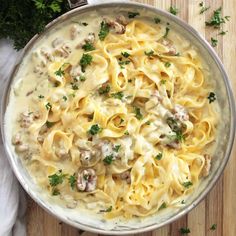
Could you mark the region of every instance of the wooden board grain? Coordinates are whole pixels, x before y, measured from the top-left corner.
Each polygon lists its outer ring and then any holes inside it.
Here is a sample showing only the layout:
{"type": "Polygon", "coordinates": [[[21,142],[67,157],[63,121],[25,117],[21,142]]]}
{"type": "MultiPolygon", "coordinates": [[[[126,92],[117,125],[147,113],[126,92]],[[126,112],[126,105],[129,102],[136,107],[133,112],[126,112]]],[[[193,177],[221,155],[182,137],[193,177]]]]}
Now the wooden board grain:
{"type": "MultiPolygon", "coordinates": [[[[151,232],[138,234],[140,236],[175,236],[180,235],[178,231],[182,227],[188,227],[192,232],[187,235],[196,236],[236,236],[236,187],[235,183],[236,177],[236,143],[235,143],[229,163],[227,165],[223,175],[212,190],[200,204],[187,215],[173,223],[151,232]],[[218,224],[215,231],[210,230],[211,224],[218,224]]],[[[137,0],[137,2],[149,4],[167,11],[172,4],[180,9],[178,16],[190,24],[205,37],[209,42],[211,37],[216,37],[219,43],[215,49],[224,64],[230,79],[234,91],[236,91],[236,67],[235,63],[236,53],[236,29],[235,25],[236,19],[236,0],[207,0],[203,1],[204,5],[212,7],[204,14],[200,14],[199,1],[195,0],[137,0]],[[217,35],[216,31],[205,27],[205,21],[211,16],[212,11],[222,6],[223,11],[223,15],[231,15],[230,21],[224,24],[224,30],[228,30],[228,33],[224,36],[217,35]]],[[[92,234],[88,232],[83,232],[61,222],[46,212],[28,197],[27,222],[27,236],[77,236],[81,235],[86,236],[99,236],[96,234],[92,234]]]]}

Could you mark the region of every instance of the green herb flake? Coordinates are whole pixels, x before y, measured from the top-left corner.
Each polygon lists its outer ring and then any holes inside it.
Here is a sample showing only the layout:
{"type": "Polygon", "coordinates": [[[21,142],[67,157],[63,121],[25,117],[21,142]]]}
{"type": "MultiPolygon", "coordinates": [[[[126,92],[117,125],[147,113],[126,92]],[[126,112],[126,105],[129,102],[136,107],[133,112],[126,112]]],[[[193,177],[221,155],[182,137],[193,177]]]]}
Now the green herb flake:
{"type": "Polygon", "coordinates": [[[161,210],[167,208],[167,205],[164,201],[158,209],[159,210],[161,210]]]}
{"type": "Polygon", "coordinates": [[[161,152],[159,153],[155,156],[155,159],[160,160],[162,159],[163,155],[161,152]]]}
{"type": "Polygon", "coordinates": [[[110,30],[109,29],[109,25],[104,21],[102,21],[100,25],[100,30],[98,35],[100,40],[103,41],[104,41],[107,36],[108,35],[110,30]]]}
{"type": "Polygon", "coordinates": [[[155,24],[159,24],[161,22],[160,18],[156,17],[154,19],[155,24]]]}
{"type": "Polygon", "coordinates": [[[200,2],[199,5],[201,8],[203,6],[203,2],[200,2]]]}
{"type": "Polygon", "coordinates": [[[230,20],[230,16],[226,16],[224,17],[228,22],[230,20]]]}
{"type": "Polygon", "coordinates": [[[135,17],[140,15],[140,13],[138,12],[128,12],[128,18],[135,18],[135,17]]]}
{"type": "Polygon", "coordinates": [[[214,47],[216,47],[218,42],[218,40],[214,38],[211,37],[211,45],[214,47]]]}
{"type": "Polygon", "coordinates": [[[54,72],[55,75],[58,76],[62,77],[65,73],[64,70],[63,71],[61,66],[57,71],[54,72]]]}
{"type": "Polygon", "coordinates": [[[86,52],[95,50],[95,48],[91,43],[87,42],[82,46],[82,49],[86,51],[86,52]]]}
{"type": "Polygon", "coordinates": [[[92,125],[89,130],[88,133],[92,135],[95,135],[101,132],[102,130],[102,128],[97,124],[93,125],[92,125]]]}
{"type": "Polygon", "coordinates": [[[55,196],[60,195],[60,191],[56,188],[53,188],[52,191],[52,195],[55,196]]]}
{"type": "Polygon", "coordinates": [[[76,185],[76,181],[77,181],[75,173],[74,174],[70,176],[68,180],[70,185],[72,189],[74,189],[76,185]]]}
{"type": "Polygon", "coordinates": [[[79,79],[82,83],[83,82],[86,80],[86,77],[82,75],[79,77],[79,79]]]}
{"type": "Polygon", "coordinates": [[[146,51],[144,52],[146,56],[150,57],[154,55],[154,51],[152,50],[148,51],[146,51]]]}
{"type": "Polygon", "coordinates": [[[112,97],[117,99],[122,100],[122,99],[124,96],[123,92],[122,91],[115,93],[111,94],[112,97]]]}
{"type": "Polygon", "coordinates": [[[189,234],[190,233],[190,229],[188,228],[180,228],[179,232],[182,234],[189,234]]]}
{"type": "Polygon", "coordinates": [[[171,63],[170,62],[166,62],[165,64],[165,68],[166,66],[167,68],[171,66],[171,63]]]}
{"type": "Polygon", "coordinates": [[[104,210],[100,210],[100,212],[111,212],[112,210],[112,206],[110,206],[110,207],[104,210]]]}
{"type": "Polygon", "coordinates": [[[131,62],[128,60],[124,61],[119,61],[118,64],[120,65],[121,69],[124,69],[125,68],[124,65],[127,65],[131,62]]]}
{"type": "Polygon", "coordinates": [[[170,6],[169,12],[174,15],[177,15],[179,11],[175,6],[170,6]]]}
{"type": "Polygon", "coordinates": [[[127,52],[121,52],[121,55],[126,58],[127,58],[131,55],[127,52]]]}
{"type": "Polygon", "coordinates": [[[148,121],[144,123],[147,125],[150,125],[151,123],[152,122],[148,121]]]}
{"type": "Polygon", "coordinates": [[[183,200],[182,199],[181,204],[185,204],[185,200],[183,200]]]}
{"type": "Polygon", "coordinates": [[[223,31],[219,32],[218,36],[219,35],[224,35],[229,31],[223,31]]]}
{"type": "Polygon", "coordinates": [[[101,95],[109,93],[111,88],[109,84],[105,84],[107,85],[104,85],[98,89],[98,93],[101,95]]]}
{"type": "Polygon", "coordinates": [[[223,18],[221,14],[222,9],[221,7],[219,8],[218,9],[214,11],[213,15],[209,21],[205,22],[206,26],[211,26],[215,28],[219,28],[221,24],[225,23],[225,19],[223,18]]]}
{"type": "Polygon", "coordinates": [[[43,99],[45,97],[43,95],[39,95],[38,98],[43,99]]]}
{"type": "Polygon", "coordinates": [[[103,159],[103,161],[104,163],[110,165],[112,163],[113,159],[113,155],[112,154],[107,156],[103,159]]]}
{"type": "Polygon", "coordinates": [[[80,58],[80,63],[82,72],[85,72],[86,67],[91,64],[93,57],[89,54],[87,54],[83,53],[81,60],[80,58]]]}
{"type": "Polygon", "coordinates": [[[56,122],[52,122],[46,121],[46,123],[45,123],[47,128],[51,128],[56,122]]]}
{"type": "Polygon", "coordinates": [[[52,109],[52,105],[48,102],[45,106],[47,110],[51,110],[52,109]]]}
{"type": "Polygon", "coordinates": [[[188,188],[194,184],[190,181],[186,181],[188,182],[183,182],[182,185],[186,188],[188,188]]]}
{"type": "Polygon", "coordinates": [[[58,172],[52,175],[48,176],[50,185],[53,187],[57,186],[58,184],[62,184],[64,179],[66,176],[66,174],[64,174],[63,175],[62,170],[59,170],[58,172]]]}
{"type": "Polygon", "coordinates": [[[115,145],[113,149],[115,152],[119,152],[119,150],[121,147],[121,145],[115,145]]]}
{"type": "Polygon", "coordinates": [[[162,37],[166,38],[167,37],[170,30],[170,28],[166,27],[164,36],[162,37]]]}
{"type": "Polygon", "coordinates": [[[202,6],[200,10],[200,14],[202,14],[209,9],[210,9],[210,6],[206,7],[202,6]]]}
{"type": "Polygon", "coordinates": [[[210,103],[214,102],[216,100],[216,96],[215,93],[211,92],[210,92],[207,98],[208,98],[209,102],[210,103]]]}
{"type": "Polygon", "coordinates": [[[85,22],[80,23],[84,26],[87,26],[89,24],[85,22]]]}
{"type": "Polygon", "coordinates": [[[160,81],[163,86],[166,82],[167,81],[162,79],[161,81],[160,81]]]}
{"type": "Polygon", "coordinates": [[[134,107],[135,117],[139,120],[143,119],[143,116],[141,112],[140,108],[136,107],[134,107]]]}
{"type": "Polygon", "coordinates": [[[123,133],[126,135],[129,135],[129,132],[127,130],[123,133]]]}
{"type": "Polygon", "coordinates": [[[128,83],[131,83],[132,81],[132,79],[128,79],[128,83]]]}
{"type": "Polygon", "coordinates": [[[215,229],[216,231],[217,225],[218,224],[212,224],[212,227],[211,225],[210,230],[214,231],[215,229]]]}

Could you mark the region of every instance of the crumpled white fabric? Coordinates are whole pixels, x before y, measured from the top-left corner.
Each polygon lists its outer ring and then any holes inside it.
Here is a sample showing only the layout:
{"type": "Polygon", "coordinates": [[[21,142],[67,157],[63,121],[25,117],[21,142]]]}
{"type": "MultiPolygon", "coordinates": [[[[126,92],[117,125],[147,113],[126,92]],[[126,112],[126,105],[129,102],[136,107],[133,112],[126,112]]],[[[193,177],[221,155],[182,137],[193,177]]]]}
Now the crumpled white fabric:
{"type": "MultiPolygon", "coordinates": [[[[26,234],[25,218],[26,204],[25,194],[23,189],[19,184],[10,166],[3,148],[2,139],[0,135],[0,236],[25,236],[26,234]]],[[[9,75],[13,68],[18,56],[19,56],[20,52],[15,51],[12,46],[12,42],[2,39],[0,42],[0,101],[2,100],[2,96],[5,83],[9,76],[9,75]]],[[[106,2],[112,2],[109,0],[88,0],[88,4],[92,4],[106,2]]]]}

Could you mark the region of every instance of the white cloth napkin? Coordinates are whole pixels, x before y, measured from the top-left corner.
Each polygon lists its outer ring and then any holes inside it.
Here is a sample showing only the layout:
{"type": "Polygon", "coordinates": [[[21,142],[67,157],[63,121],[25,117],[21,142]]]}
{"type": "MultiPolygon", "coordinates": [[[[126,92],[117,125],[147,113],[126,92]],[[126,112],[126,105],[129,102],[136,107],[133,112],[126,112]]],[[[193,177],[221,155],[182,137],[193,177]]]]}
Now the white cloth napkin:
{"type": "MultiPolygon", "coordinates": [[[[0,138],[0,236],[26,236],[25,218],[26,204],[25,196],[24,192],[13,173],[6,157],[2,143],[1,135],[0,138]]],[[[13,49],[12,44],[9,40],[0,40],[0,102],[1,100],[4,87],[5,83],[8,78],[10,73],[13,68],[17,58],[20,52],[17,52],[13,49]]],[[[92,4],[106,2],[112,2],[109,0],[88,0],[88,4],[92,4]]]]}

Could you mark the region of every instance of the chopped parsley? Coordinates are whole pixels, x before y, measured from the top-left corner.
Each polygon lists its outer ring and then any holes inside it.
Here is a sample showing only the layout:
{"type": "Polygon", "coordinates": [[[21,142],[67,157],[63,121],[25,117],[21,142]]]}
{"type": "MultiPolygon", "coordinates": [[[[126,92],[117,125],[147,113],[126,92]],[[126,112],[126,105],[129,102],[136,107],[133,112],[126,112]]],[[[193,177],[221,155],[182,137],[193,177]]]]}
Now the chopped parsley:
{"type": "Polygon", "coordinates": [[[110,207],[104,210],[100,210],[100,212],[111,212],[112,210],[112,206],[110,206],[110,207]]]}
{"type": "Polygon", "coordinates": [[[171,63],[170,62],[166,62],[165,64],[165,68],[166,66],[167,68],[171,66],[171,63]]]}
{"type": "Polygon", "coordinates": [[[182,199],[181,204],[185,204],[185,200],[183,200],[182,199]]]}
{"type": "Polygon", "coordinates": [[[63,96],[63,100],[66,101],[67,101],[68,98],[65,96],[63,96]]]}
{"type": "Polygon", "coordinates": [[[170,30],[170,28],[166,27],[164,36],[162,37],[166,38],[170,30]]]}
{"type": "Polygon", "coordinates": [[[104,21],[102,21],[100,25],[100,30],[98,35],[100,40],[103,41],[104,41],[104,40],[108,34],[109,32],[109,27],[108,23],[107,23],[104,21]]]}
{"type": "Polygon", "coordinates": [[[71,188],[74,189],[75,188],[76,182],[77,181],[76,178],[75,173],[69,177],[69,180],[68,178],[71,188]]]}
{"type": "Polygon", "coordinates": [[[154,51],[152,50],[148,51],[146,51],[144,52],[146,56],[150,57],[154,55],[154,51]]]}
{"type": "Polygon", "coordinates": [[[148,121],[144,123],[147,125],[150,125],[151,123],[152,122],[148,121]]]}
{"type": "Polygon", "coordinates": [[[214,102],[216,100],[216,96],[215,93],[211,92],[210,92],[207,98],[208,98],[209,102],[210,103],[214,102]]]}
{"type": "Polygon", "coordinates": [[[126,58],[127,58],[131,55],[127,52],[121,52],[121,55],[126,58]]]}
{"type": "Polygon", "coordinates": [[[82,82],[86,80],[86,77],[82,75],[80,75],[79,80],[82,82]]]}
{"type": "Polygon", "coordinates": [[[80,58],[80,63],[82,72],[85,72],[86,67],[91,64],[93,57],[89,54],[87,54],[83,53],[81,60],[80,58]]]}
{"type": "Polygon", "coordinates": [[[166,82],[167,81],[162,79],[161,81],[160,81],[163,86],[166,82]]]}
{"type": "Polygon", "coordinates": [[[186,188],[188,188],[194,184],[190,181],[186,181],[188,182],[183,182],[182,185],[186,188]]]}
{"type": "Polygon", "coordinates": [[[176,120],[176,119],[172,117],[168,117],[166,120],[167,123],[173,132],[175,132],[175,135],[170,135],[168,136],[169,138],[179,142],[180,141],[181,143],[184,139],[184,135],[182,133],[182,128],[183,128],[181,123],[176,120]]]}
{"type": "Polygon", "coordinates": [[[128,79],[128,82],[131,83],[132,81],[132,79],[128,79]]]}
{"type": "Polygon", "coordinates": [[[91,51],[95,50],[95,48],[91,43],[87,42],[82,46],[83,51],[84,50],[87,51],[91,51]]]}
{"type": "Polygon", "coordinates": [[[229,31],[222,31],[217,35],[224,35],[229,31]]]}
{"type": "Polygon", "coordinates": [[[79,89],[77,84],[73,83],[72,84],[72,89],[74,90],[78,90],[79,89]]]}
{"type": "Polygon", "coordinates": [[[165,209],[167,206],[167,205],[164,201],[158,209],[159,210],[165,209]]]}
{"type": "Polygon", "coordinates": [[[200,10],[200,14],[202,14],[209,9],[210,9],[210,5],[209,7],[206,7],[202,6],[200,10]]]}
{"type": "Polygon", "coordinates": [[[128,12],[128,18],[135,18],[135,17],[140,15],[140,13],[138,12],[128,12]]]}
{"type": "Polygon", "coordinates": [[[199,5],[201,8],[203,6],[203,2],[200,2],[199,5]]]}
{"type": "Polygon", "coordinates": [[[123,133],[126,135],[129,135],[129,132],[127,130],[123,133]]]}
{"type": "Polygon", "coordinates": [[[64,179],[66,176],[66,174],[64,174],[63,175],[62,170],[59,170],[58,172],[52,175],[48,176],[50,185],[53,187],[57,186],[58,184],[62,184],[64,179]]]}
{"type": "Polygon", "coordinates": [[[56,122],[52,122],[46,121],[46,123],[45,123],[47,127],[47,128],[51,128],[56,122]]]}
{"type": "Polygon", "coordinates": [[[122,100],[122,99],[124,96],[123,92],[122,91],[115,93],[111,94],[111,96],[117,99],[122,100]]]}
{"type": "Polygon", "coordinates": [[[211,38],[211,45],[214,47],[216,47],[218,42],[218,40],[212,37],[211,38]]]}
{"type": "Polygon", "coordinates": [[[41,99],[45,97],[43,95],[39,95],[39,96],[37,97],[41,99]]]}
{"type": "Polygon", "coordinates": [[[111,89],[109,84],[105,84],[107,85],[104,85],[98,89],[98,93],[101,95],[109,93],[110,89],[111,89]]]}
{"type": "Polygon", "coordinates": [[[186,234],[190,233],[190,229],[188,228],[180,228],[180,233],[182,234],[186,234]]]}
{"type": "Polygon", "coordinates": [[[225,23],[225,19],[227,18],[224,19],[221,14],[222,9],[221,7],[219,8],[218,9],[214,11],[213,15],[209,21],[205,22],[206,26],[211,26],[215,28],[219,28],[221,24],[225,23]]]}
{"type": "Polygon", "coordinates": [[[212,224],[212,227],[211,225],[210,230],[213,230],[211,231],[216,230],[217,226],[217,224],[212,224]]]}
{"type": "Polygon", "coordinates": [[[155,159],[160,160],[162,159],[163,155],[161,152],[159,153],[155,156],[155,159]]]}
{"type": "Polygon", "coordinates": [[[143,116],[140,110],[140,108],[136,107],[134,107],[135,117],[139,120],[143,119],[143,116]]]}
{"type": "Polygon", "coordinates": [[[177,15],[179,11],[175,6],[170,6],[169,12],[174,15],[177,15]]]}
{"type": "Polygon", "coordinates": [[[131,62],[128,60],[124,61],[119,61],[119,63],[117,64],[119,64],[121,69],[124,69],[125,68],[124,65],[127,65],[131,62]]]}
{"type": "Polygon", "coordinates": [[[56,72],[55,70],[54,74],[57,76],[61,76],[61,77],[65,74],[64,69],[63,71],[61,66],[56,72]]]}
{"type": "Polygon", "coordinates": [[[57,188],[53,188],[52,193],[53,197],[54,196],[60,195],[60,192],[57,188]]]}
{"type": "Polygon", "coordinates": [[[52,105],[48,102],[45,106],[47,110],[51,110],[52,109],[52,105]]]}
{"type": "Polygon", "coordinates": [[[121,145],[115,145],[113,149],[115,152],[119,152],[119,150],[121,147],[121,145]]]}
{"type": "Polygon", "coordinates": [[[175,56],[180,56],[180,53],[179,52],[174,55],[175,56]]]}
{"type": "Polygon", "coordinates": [[[104,163],[110,165],[112,163],[113,159],[113,155],[112,154],[107,156],[103,159],[103,161],[104,163]]]}
{"type": "Polygon", "coordinates": [[[160,18],[156,17],[154,19],[155,24],[159,24],[161,22],[160,18]]]}
{"type": "Polygon", "coordinates": [[[85,22],[80,23],[84,26],[87,26],[89,24],[85,22]]]}
{"type": "Polygon", "coordinates": [[[101,132],[102,130],[102,128],[97,124],[93,125],[92,125],[89,130],[88,133],[92,135],[95,135],[101,132]]]}

